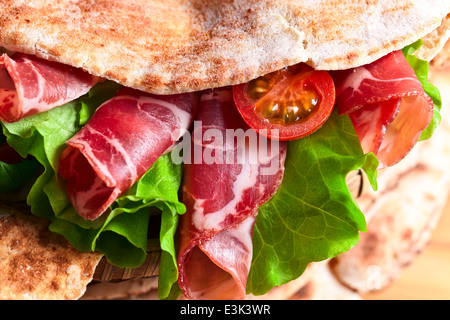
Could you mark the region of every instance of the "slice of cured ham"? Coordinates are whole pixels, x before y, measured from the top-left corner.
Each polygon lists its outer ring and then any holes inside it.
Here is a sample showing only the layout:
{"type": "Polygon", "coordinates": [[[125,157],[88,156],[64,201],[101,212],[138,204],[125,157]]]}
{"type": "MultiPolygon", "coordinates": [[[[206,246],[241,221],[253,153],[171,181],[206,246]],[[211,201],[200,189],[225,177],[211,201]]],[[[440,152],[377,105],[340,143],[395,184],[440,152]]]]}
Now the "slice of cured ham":
{"type": "Polygon", "coordinates": [[[83,218],[91,220],[95,219],[108,209],[118,196],[127,190],[152,166],[154,162],[172,146],[190,126],[196,106],[196,99],[194,94],[181,94],[169,96],[156,96],[126,88],[121,90],[111,99],[100,106],[87,124],[74,136],[67,143],[68,147],[63,153],[60,160],[60,174],[62,178],[67,179],[67,190],[75,209],[83,218]]]}
{"type": "Polygon", "coordinates": [[[4,53],[0,58],[0,120],[6,122],[15,122],[27,116],[46,111],[55,107],[60,106],[81,96],[89,91],[100,79],[89,74],[80,69],[74,68],[57,62],[53,62],[41,59],[34,56],[17,53],[10,57],[4,53]]]}
{"type": "Polygon", "coordinates": [[[246,283],[252,257],[252,237],[253,227],[258,207],[272,197],[278,188],[283,176],[287,144],[283,142],[265,139],[252,130],[243,131],[248,128],[237,113],[230,89],[217,89],[202,95],[199,112],[194,125],[191,144],[191,159],[184,166],[183,200],[188,211],[181,217],[179,267],[180,274],[179,284],[186,296],[191,299],[244,299],[246,283]],[[203,159],[198,159],[198,149],[203,159]],[[201,120],[201,128],[196,124],[201,120]],[[248,134],[246,141],[244,132],[248,134]]]}
{"type": "Polygon", "coordinates": [[[395,51],[370,64],[337,74],[334,80],[337,80],[336,103],[340,114],[349,114],[364,151],[376,154],[380,162],[380,168],[394,165],[406,156],[419,139],[421,133],[431,121],[433,113],[433,103],[431,99],[424,91],[414,72],[401,51],[395,51]]]}

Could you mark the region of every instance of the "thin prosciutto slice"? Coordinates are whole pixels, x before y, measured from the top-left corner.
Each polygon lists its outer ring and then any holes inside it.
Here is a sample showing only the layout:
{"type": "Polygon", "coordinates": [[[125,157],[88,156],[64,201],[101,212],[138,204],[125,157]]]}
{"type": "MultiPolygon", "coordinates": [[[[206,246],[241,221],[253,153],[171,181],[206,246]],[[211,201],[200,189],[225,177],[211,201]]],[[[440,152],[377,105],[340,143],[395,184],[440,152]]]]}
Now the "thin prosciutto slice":
{"type": "Polygon", "coordinates": [[[282,180],[287,146],[284,142],[265,140],[267,139],[245,143],[244,138],[226,139],[234,132],[244,132],[256,135],[255,131],[245,131],[247,127],[237,112],[233,100],[231,90],[225,89],[217,89],[201,95],[199,113],[194,124],[191,145],[191,160],[184,165],[183,199],[188,211],[181,218],[180,226],[179,285],[188,299],[244,299],[245,288],[252,257],[252,233],[258,207],[274,195],[282,180]],[[200,149],[203,159],[198,159],[200,149]]]}
{"type": "Polygon", "coordinates": [[[6,122],[15,122],[27,116],[43,112],[62,105],[79,97],[88,92],[92,86],[96,84],[100,78],[93,76],[82,70],[59,63],[40,59],[34,56],[17,53],[11,56],[4,54],[0,57],[0,120],[6,122]]]}
{"type": "Polygon", "coordinates": [[[432,118],[433,112],[433,103],[431,99],[424,91],[414,72],[401,51],[395,51],[370,64],[356,68],[338,75],[335,79],[339,78],[336,93],[336,104],[340,114],[349,114],[364,151],[376,154],[380,162],[380,168],[394,165],[406,156],[416,143],[420,137],[421,132],[426,128],[432,118]]]}
{"type": "Polygon", "coordinates": [[[74,136],[67,143],[68,147],[63,153],[60,160],[60,176],[67,180],[67,190],[70,198],[77,212],[85,219],[94,220],[107,210],[117,197],[127,190],[152,166],[154,162],[172,146],[191,125],[196,104],[195,96],[191,94],[181,94],[169,96],[156,96],[125,88],[120,91],[111,99],[100,106],[87,124],[74,136]]]}

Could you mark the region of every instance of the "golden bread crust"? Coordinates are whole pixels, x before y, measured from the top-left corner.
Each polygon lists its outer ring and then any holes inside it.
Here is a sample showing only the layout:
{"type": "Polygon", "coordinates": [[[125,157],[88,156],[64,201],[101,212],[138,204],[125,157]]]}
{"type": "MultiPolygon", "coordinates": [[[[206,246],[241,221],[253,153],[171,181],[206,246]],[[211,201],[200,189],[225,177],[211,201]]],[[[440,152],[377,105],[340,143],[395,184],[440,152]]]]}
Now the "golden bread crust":
{"type": "Polygon", "coordinates": [[[63,237],[49,231],[47,221],[30,214],[26,214],[6,206],[0,205],[0,300],[49,300],[76,299],[83,295],[87,285],[92,279],[96,267],[102,256],[98,253],[82,253],[73,248],[63,237]]]}
{"type": "Polygon", "coordinates": [[[193,91],[245,82],[264,74],[300,62],[306,62],[318,69],[346,69],[371,62],[424,36],[439,26],[441,21],[450,10],[450,3],[446,0],[415,1],[399,0],[394,2],[385,0],[357,1],[326,0],[322,1],[220,0],[130,0],[0,0],[0,45],[10,50],[21,51],[81,68],[95,75],[114,80],[126,86],[159,94],[193,91]]]}

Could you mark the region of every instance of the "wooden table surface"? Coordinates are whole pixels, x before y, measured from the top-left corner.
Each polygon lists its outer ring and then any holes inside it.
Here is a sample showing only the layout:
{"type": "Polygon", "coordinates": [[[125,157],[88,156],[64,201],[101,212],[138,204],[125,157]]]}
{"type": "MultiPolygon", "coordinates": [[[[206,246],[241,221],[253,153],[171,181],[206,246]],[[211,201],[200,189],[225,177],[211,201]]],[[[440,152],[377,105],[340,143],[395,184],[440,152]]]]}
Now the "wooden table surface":
{"type": "Polygon", "coordinates": [[[391,286],[379,292],[372,293],[362,297],[367,300],[378,300],[382,299],[387,300],[450,300],[450,195],[449,197],[446,206],[442,213],[440,220],[432,237],[429,244],[425,249],[404,272],[400,278],[391,286]]]}

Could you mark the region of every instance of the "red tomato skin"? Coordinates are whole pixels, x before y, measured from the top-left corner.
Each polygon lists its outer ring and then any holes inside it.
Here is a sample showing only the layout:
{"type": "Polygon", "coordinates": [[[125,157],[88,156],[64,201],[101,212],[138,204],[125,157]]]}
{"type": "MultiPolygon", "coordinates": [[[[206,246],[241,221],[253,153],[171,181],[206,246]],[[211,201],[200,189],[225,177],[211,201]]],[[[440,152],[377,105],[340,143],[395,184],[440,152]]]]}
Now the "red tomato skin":
{"type": "MultiPolygon", "coordinates": [[[[319,108],[306,120],[298,123],[287,125],[270,123],[269,121],[255,112],[255,103],[258,101],[252,101],[247,94],[247,89],[248,83],[241,84],[233,86],[233,95],[236,107],[246,123],[254,130],[260,134],[272,139],[276,139],[282,141],[287,141],[301,138],[311,134],[319,129],[326,121],[329,117],[334,107],[336,95],[334,82],[330,75],[327,71],[317,71],[305,65],[303,72],[310,72],[309,76],[302,80],[302,82],[308,82],[308,84],[313,86],[320,96],[321,100],[319,108]],[[278,130],[278,136],[274,130],[278,130]]],[[[297,75],[292,75],[294,81],[297,75]]]]}

